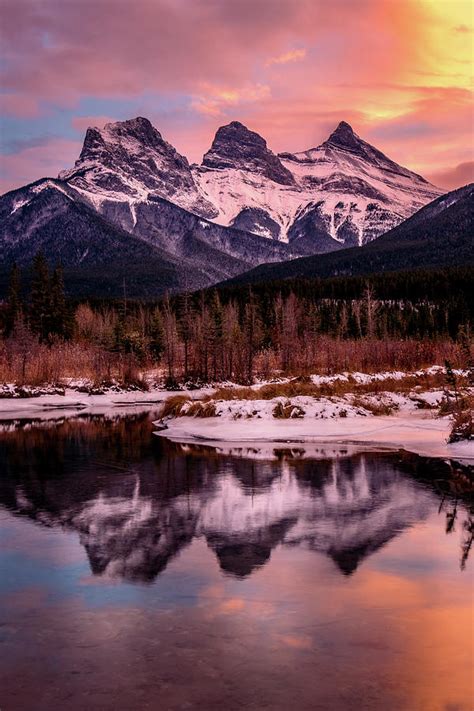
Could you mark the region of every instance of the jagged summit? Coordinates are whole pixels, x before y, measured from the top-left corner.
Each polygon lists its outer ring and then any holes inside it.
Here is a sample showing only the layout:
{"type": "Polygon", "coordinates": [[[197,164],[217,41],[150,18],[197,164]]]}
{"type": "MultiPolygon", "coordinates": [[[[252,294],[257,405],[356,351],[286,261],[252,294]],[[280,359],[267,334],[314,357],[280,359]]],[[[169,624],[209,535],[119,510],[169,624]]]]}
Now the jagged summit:
{"type": "Polygon", "coordinates": [[[42,180],[3,196],[0,206],[5,259],[26,261],[42,247],[52,260],[61,253],[65,262],[84,266],[93,258],[99,263],[115,259],[113,244],[131,259],[131,252],[123,249],[124,235],[129,234],[137,255],[144,255],[137,238],[166,255],[166,264],[178,259],[188,288],[209,285],[259,264],[334,251],[349,246],[361,246],[395,227],[442,193],[419,176],[397,164],[359,137],[347,122],[341,121],[323,144],[301,153],[272,153],[263,137],[237,120],[219,128],[201,165],[189,165],[187,158],[179,153],[144,116],[87,129],[81,153],[73,168],[60,173],[58,180],[42,180]]]}
{"type": "Polygon", "coordinates": [[[341,121],[325,141],[317,147],[302,152],[273,154],[262,137],[239,122],[234,121],[217,131],[211,148],[204,157],[202,166],[195,171],[195,179],[208,200],[219,209],[219,214],[215,219],[223,224],[230,224],[257,234],[290,242],[306,253],[330,251],[346,246],[361,245],[395,226],[441,192],[417,175],[396,163],[361,138],[347,121],[341,121]]]}
{"type": "Polygon", "coordinates": [[[359,145],[361,141],[360,137],[356,134],[350,124],[344,121],[341,121],[336,128],[330,135],[325,143],[346,147],[355,147],[359,145]]]}
{"type": "Polygon", "coordinates": [[[380,151],[362,139],[353,129],[351,125],[344,121],[341,121],[336,128],[325,141],[321,144],[320,148],[340,149],[352,152],[369,161],[376,162],[382,161],[397,167],[398,170],[402,168],[392,161],[380,151]]]}
{"type": "Polygon", "coordinates": [[[143,144],[147,144],[154,146],[163,144],[169,149],[176,153],[175,149],[168,143],[164,139],[162,135],[152,124],[147,118],[141,117],[127,120],[121,122],[109,123],[104,126],[103,133],[110,139],[115,138],[118,140],[127,140],[127,138],[133,138],[143,144]]]}
{"type": "Polygon", "coordinates": [[[341,121],[336,128],[324,142],[317,148],[306,153],[316,154],[322,150],[332,156],[334,151],[341,151],[350,153],[365,162],[388,173],[395,173],[399,175],[409,177],[413,179],[417,182],[428,183],[425,179],[400,165],[388,157],[381,151],[360,137],[347,122],[341,121]]]}
{"type": "MultiPolygon", "coordinates": [[[[141,117],[120,122],[108,123],[101,129],[97,127],[91,127],[87,129],[81,153],[76,165],[89,157],[94,158],[98,151],[104,152],[103,158],[110,160],[113,156],[112,146],[120,146],[125,150],[135,153],[142,147],[148,146],[171,152],[177,153],[173,147],[164,140],[161,134],[151,123],[148,119],[141,117]]],[[[180,156],[183,161],[187,162],[186,158],[180,156]]]]}
{"type": "Polygon", "coordinates": [[[294,185],[294,179],[290,171],[284,167],[278,157],[268,148],[265,140],[257,133],[250,130],[244,125],[237,121],[233,121],[227,125],[220,127],[217,131],[210,149],[203,157],[202,167],[213,169],[239,169],[257,172],[275,182],[285,185],[294,185]]]}
{"type": "Polygon", "coordinates": [[[81,153],[73,168],[60,173],[59,178],[92,196],[95,204],[105,199],[145,200],[149,197],[160,197],[171,200],[177,200],[181,206],[205,217],[215,216],[215,210],[199,193],[194,181],[187,158],[179,153],[145,117],[137,117],[126,121],[105,124],[104,128],[88,128],[81,153]]]}
{"type": "Polygon", "coordinates": [[[112,215],[122,228],[148,234],[150,227],[135,204],[163,198],[199,216],[267,238],[291,243],[298,253],[310,254],[338,249],[344,246],[361,245],[395,226],[441,192],[415,174],[399,165],[357,135],[349,123],[341,121],[322,145],[300,153],[273,153],[262,136],[239,121],[232,121],[218,129],[201,165],[191,165],[162,135],[147,118],[139,117],[107,124],[102,128],[88,128],[79,160],[73,168],[60,174],[59,178],[82,192],[90,203],[108,218],[112,215]]]}

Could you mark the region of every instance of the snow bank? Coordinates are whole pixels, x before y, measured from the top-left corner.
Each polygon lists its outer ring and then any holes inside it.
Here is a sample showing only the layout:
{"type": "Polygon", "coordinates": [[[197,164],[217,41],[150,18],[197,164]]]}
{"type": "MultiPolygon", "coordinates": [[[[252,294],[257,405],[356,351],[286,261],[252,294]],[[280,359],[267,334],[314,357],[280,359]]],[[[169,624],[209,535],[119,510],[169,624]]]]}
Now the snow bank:
{"type": "MultiPolygon", "coordinates": [[[[447,444],[451,423],[450,417],[438,418],[435,413],[444,395],[442,388],[422,391],[418,388],[410,393],[383,392],[371,394],[346,394],[342,396],[324,397],[301,396],[288,398],[213,401],[217,417],[199,418],[186,416],[168,420],[157,434],[182,443],[200,443],[216,447],[220,451],[229,447],[233,450],[259,452],[264,456],[275,449],[274,444],[311,446],[312,450],[341,445],[406,449],[421,455],[457,459],[474,464],[474,441],[447,444]],[[280,419],[274,416],[275,408],[280,403],[291,417],[280,419]],[[390,408],[391,415],[373,415],[380,408],[390,408]]],[[[0,421],[46,420],[87,415],[130,414],[140,412],[157,413],[166,399],[177,394],[155,387],[146,392],[111,390],[98,394],[82,392],[83,381],[70,381],[65,388],[39,389],[21,397],[13,386],[4,385],[0,399],[0,421]]],[[[435,374],[444,370],[438,365],[429,369],[412,373],[393,371],[375,374],[347,373],[331,376],[314,375],[310,378],[317,385],[340,379],[360,383],[398,379],[411,375],[435,374]]],[[[194,390],[183,390],[179,393],[193,401],[213,392],[212,386],[194,390]]],[[[233,383],[226,383],[225,387],[233,387],[233,383]]],[[[263,386],[263,381],[252,388],[263,386]]],[[[283,383],[289,379],[277,379],[283,383]]],[[[157,428],[164,425],[157,422],[157,428]]]]}
{"type": "MultiPolygon", "coordinates": [[[[166,399],[177,393],[156,388],[145,392],[137,390],[130,391],[116,390],[111,389],[99,394],[91,394],[72,388],[66,388],[48,392],[40,389],[28,397],[20,397],[16,394],[11,397],[0,396],[0,422],[16,420],[38,419],[43,420],[77,416],[86,414],[101,415],[107,415],[119,412],[123,415],[141,412],[153,412],[158,410],[166,399]]],[[[192,392],[185,390],[180,393],[189,397],[200,397],[209,393],[210,389],[200,389],[192,392]]]]}
{"type": "Polygon", "coordinates": [[[183,406],[183,416],[155,423],[162,429],[157,434],[178,442],[203,443],[217,447],[224,442],[243,448],[268,442],[284,444],[302,443],[362,444],[372,446],[405,449],[424,456],[460,459],[474,464],[474,441],[447,445],[452,419],[436,417],[436,411],[444,395],[444,390],[438,389],[424,392],[418,391],[405,394],[388,392],[327,397],[296,396],[291,398],[279,397],[267,400],[213,400],[216,417],[188,417],[185,412],[193,403],[183,406]],[[286,418],[278,417],[283,407],[286,418]],[[384,411],[391,414],[373,414],[384,411]]]}
{"type": "Polygon", "coordinates": [[[318,419],[310,418],[281,420],[273,418],[259,420],[251,419],[232,420],[228,418],[199,418],[181,417],[168,422],[165,428],[156,434],[177,442],[198,443],[219,447],[224,443],[234,447],[248,448],[251,443],[256,446],[269,442],[284,444],[307,443],[361,445],[404,449],[427,457],[455,458],[474,464],[474,441],[447,445],[450,426],[449,419],[430,416],[423,412],[412,412],[394,416],[335,418],[318,419]]]}

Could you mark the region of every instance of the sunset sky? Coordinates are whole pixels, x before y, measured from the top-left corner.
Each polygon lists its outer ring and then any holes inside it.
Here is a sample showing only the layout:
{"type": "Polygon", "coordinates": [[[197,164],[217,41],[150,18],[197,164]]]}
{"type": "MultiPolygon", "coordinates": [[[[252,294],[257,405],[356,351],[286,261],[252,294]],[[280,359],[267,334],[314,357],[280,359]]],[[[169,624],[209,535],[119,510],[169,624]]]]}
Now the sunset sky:
{"type": "Polygon", "coordinates": [[[396,160],[448,190],[474,180],[472,80],[473,58],[473,2],[469,0],[0,0],[0,70],[2,74],[0,192],[5,191],[44,176],[54,176],[77,159],[86,127],[142,115],[148,117],[167,139],[192,162],[201,160],[219,126],[237,119],[265,137],[272,151],[299,151],[321,143],[341,119],[349,122],[357,133],[396,160]]]}

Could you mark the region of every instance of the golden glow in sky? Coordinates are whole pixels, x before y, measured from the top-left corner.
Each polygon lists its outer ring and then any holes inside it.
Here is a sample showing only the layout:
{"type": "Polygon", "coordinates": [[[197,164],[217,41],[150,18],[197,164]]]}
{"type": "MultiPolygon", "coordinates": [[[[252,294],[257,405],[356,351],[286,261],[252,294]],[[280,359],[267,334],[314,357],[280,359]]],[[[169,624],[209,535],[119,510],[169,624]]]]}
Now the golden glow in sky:
{"type": "Polygon", "coordinates": [[[447,189],[474,180],[472,76],[474,59],[473,0],[236,0],[217,2],[213,0],[85,0],[77,2],[2,0],[0,37],[2,84],[2,167],[0,187],[8,189],[71,165],[79,153],[86,126],[146,115],[171,143],[192,161],[200,161],[219,126],[238,119],[264,136],[273,151],[302,151],[321,143],[341,120],[349,121],[357,133],[396,160],[447,189]]]}

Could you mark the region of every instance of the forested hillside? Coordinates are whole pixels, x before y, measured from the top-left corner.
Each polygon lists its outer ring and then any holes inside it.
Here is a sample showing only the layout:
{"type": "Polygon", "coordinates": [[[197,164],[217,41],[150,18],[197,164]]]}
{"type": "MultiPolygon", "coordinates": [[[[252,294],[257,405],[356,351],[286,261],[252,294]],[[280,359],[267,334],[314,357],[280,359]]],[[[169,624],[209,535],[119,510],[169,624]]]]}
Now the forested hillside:
{"type": "Polygon", "coordinates": [[[8,298],[1,311],[0,378],[6,380],[55,381],[67,374],[86,376],[100,383],[118,377],[136,380],[139,370],[158,368],[171,384],[179,380],[207,381],[230,380],[249,382],[257,375],[284,373],[302,374],[319,370],[327,372],[389,368],[411,369],[457,357],[457,339],[469,333],[474,314],[473,269],[468,267],[436,271],[415,271],[363,277],[306,280],[302,279],[240,287],[234,286],[163,298],[160,302],[137,302],[124,298],[114,301],[66,301],[60,268],[51,273],[40,254],[35,261],[31,289],[22,289],[20,269],[12,270],[8,298]]]}

